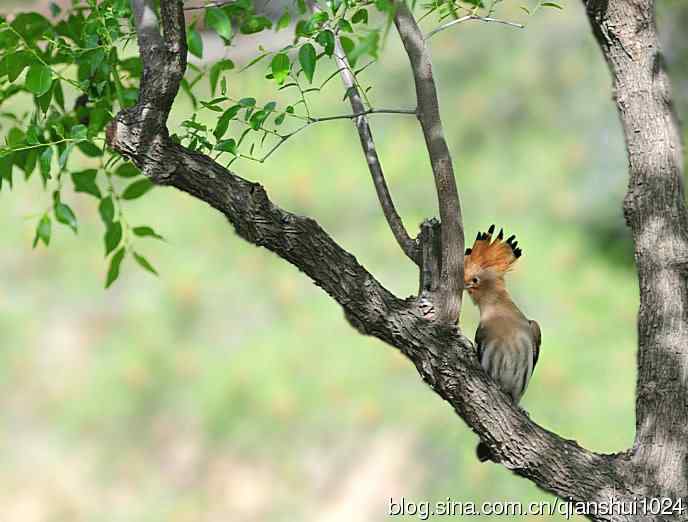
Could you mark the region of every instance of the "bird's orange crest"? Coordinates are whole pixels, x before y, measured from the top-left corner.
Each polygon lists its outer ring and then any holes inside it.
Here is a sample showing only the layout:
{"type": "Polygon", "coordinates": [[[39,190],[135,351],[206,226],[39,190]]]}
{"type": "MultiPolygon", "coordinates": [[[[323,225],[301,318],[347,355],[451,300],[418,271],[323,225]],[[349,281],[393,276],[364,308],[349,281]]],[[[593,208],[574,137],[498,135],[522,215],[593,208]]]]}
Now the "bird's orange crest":
{"type": "Polygon", "coordinates": [[[464,264],[465,277],[468,281],[475,275],[487,269],[492,269],[497,276],[501,276],[511,269],[513,265],[522,254],[521,248],[516,247],[518,243],[513,235],[503,241],[504,236],[502,228],[496,237],[493,242],[492,237],[495,229],[495,225],[491,225],[486,233],[478,232],[476,239],[472,247],[467,249],[465,253],[464,264]]]}

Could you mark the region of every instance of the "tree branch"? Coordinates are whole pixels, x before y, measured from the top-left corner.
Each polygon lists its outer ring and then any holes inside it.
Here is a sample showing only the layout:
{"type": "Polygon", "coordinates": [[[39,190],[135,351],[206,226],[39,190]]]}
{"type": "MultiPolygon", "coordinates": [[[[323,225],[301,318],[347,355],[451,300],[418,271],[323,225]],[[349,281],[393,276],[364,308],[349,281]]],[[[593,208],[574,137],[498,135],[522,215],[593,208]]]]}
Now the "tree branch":
{"type": "MultiPolygon", "coordinates": [[[[450,403],[454,409],[489,446],[495,456],[503,465],[547,490],[566,499],[599,502],[614,494],[616,498],[632,495],[622,479],[626,464],[623,456],[597,455],[538,426],[490,381],[480,366],[471,343],[456,327],[424,319],[419,301],[414,299],[401,300],[388,291],[349,253],[344,250],[312,219],[287,212],[271,202],[262,186],[248,181],[225,169],[206,156],[190,150],[170,140],[166,129],[157,128],[154,123],[167,120],[167,114],[149,115],[145,113],[164,110],[165,104],[150,104],[143,95],[151,88],[142,85],[138,104],[132,109],[121,111],[108,128],[108,144],[130,158],[156,183],[173,186],[209,204],[224,214],[240,236],[253,244],[267,248],[302,271],[341,305],[351,323],[363,334],[372,335],[397,348],[413,363],[424,381],[439,395],[450,403]]],[[[165,80],[171,92],[178,89],[180,77],[167,66],[163,54],[141,49],[145,67],[169,75],[165,80]]],[[[161,0],[165,34],[180,37],[178,49],[183,50],[184,25],[169,4],[181,5],[180,0],[161,0]]],[[[604,517],[591,517],[595,520],[609,520],[604,517]]]]}
{"type": "Polygon", "coordinates": [[[428,40],[436,34],[452,27],[455,25],[469,21],[477,21],[497,23],[506,25],[517,28],[523,29],[525,26],[522,24],[492,17],[490,16],[481,16],[473,14],[469,14],[446,23],[432,30],[425,36],[425,40],[428,40]]]}
{"type": "MultiPolygon", "coordinates": [[[[366,162],[368,166],[379,201],[388,224],[397,242],[402,250],[414,263],[419,264],[419,251],[416,243],[409,235],[396,209],[383,173],[370,127],[368,121],[365,116],[368,112],[361,98],[355,78],[339,38],[336,34],[334,55],[338,70],[353,112],[360,115],[354,120],[366,162]]],[[[319,10],[316,4],[313,10],[319,10]]]]}
{"type": "Polygon", "coordinates": [[[286,134],[282,134],[262,128],[261,130],[275,135],[279,140],[264,154],[260,157],[242,154],[237,156],[260,163],[263,163],[287,141],[311,126],[320,123],[348,119],[356,119],[362,116],[373,114],[415,115],[415,110],[405,109],[369,109],[361,113],[318,117],[307,116],[303,117],[299,116],[298,118],[306,121],[303,125],[286,134]]]}
{"type": "Polygon", "coordinates": [[[636,405],[636,435],[634,461],[647,471],[647,486],[658,485],[654,495],[683,496],[688,493],[688,477],[685,466],[688,455],[688,337],[688,217],[683,186],[683,161],[681,135],[672,100],[669,81],[657,35],[653,0],[583,0],[591,27],[612,74],[616,104],[624,132],[629,160],[629,186],[624,202],[624,213],[634,241],[640,291],[640,307],[638,317],[638,373],[636,405]]]}
{"type": "Polygon", "coordinates": [[[228,1],[216,2],[211,2],[204,4],[183,7],[185,11],[202,10],[211,7],[221,7],[225,5],[229,5],[237,2],[234,0],[226,0],[228,1]]]}
{"type": "Polygon", "coordinates": [[[463,282],[464,236],[460,202],[451,157],[444,136],[430,57],[421,31],[413,15],[403,0],[398,0],[395,4],[394,22],[409,59],[415,81],[418,115],[432,167],[438,200],[441,223],[441,268],[438,309],[438,317],[443,323],[457,323],[460,314],[463,282]]]}

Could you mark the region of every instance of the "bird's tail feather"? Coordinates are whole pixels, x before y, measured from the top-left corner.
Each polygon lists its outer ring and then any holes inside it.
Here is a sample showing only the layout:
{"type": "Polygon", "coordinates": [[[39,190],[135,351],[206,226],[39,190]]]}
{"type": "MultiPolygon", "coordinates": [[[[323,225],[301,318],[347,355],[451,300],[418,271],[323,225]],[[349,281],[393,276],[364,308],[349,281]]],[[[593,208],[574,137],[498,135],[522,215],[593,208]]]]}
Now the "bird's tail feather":
{"type": "Polygon", "coordinates": [[[476,448],[476,456],[480,462],[485,462],[492,459],[492,455],[488,447],[481,441],[476,448]]]}

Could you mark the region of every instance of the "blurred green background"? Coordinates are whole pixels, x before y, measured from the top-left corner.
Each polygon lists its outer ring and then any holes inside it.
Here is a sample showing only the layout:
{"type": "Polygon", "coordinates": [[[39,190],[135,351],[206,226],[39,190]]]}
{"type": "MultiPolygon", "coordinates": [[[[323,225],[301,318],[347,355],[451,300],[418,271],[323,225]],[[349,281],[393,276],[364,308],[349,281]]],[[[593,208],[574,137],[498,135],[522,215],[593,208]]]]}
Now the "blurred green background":
{"type": "MultiPolygon", "coordinates": [[[[159,189],[126,207],[129,222],[151,224],[169,240],[140,245],[162,274],[157,280],[126,260],[121,278],[109,291],[103,291],[102,226],[92,199],[81,194],[68,197],[81,222],[78,236],[65,227],[54,229],[52,247],[31,249],[36,217],[51,201],[36,177],[0,193],[0,501],[3,522],[64,521],[125,522],[190,521],[376,521],[386,519],[389,500],[536,501],[551,498],[499,466],[479,464],[473,455],[477,438],[395,350],[351,330],[337,305],[298,271],[266,251],[243,243],[220,214],[174,189],[159,189]]],[[[631,246],[620,207],[626,181],[626,159],[607,72],[579,2],[568,1],[563,11],[542,9],[523,31],[494,24],[465,24],[432,38],[432,48],[446,131],[455,162],[468,237],[493,222],[518,236],[525,255],[508,282],[517,303],[543,326],[541,361],[522,404],[544,427],[598,452],[625,450],[633,441],[637,293],[631,246]]],[[[418,274],[397,248],[381,214],[351,122],[316,125],[284,145],[264,166],[244,161],[233,166],[240,175],[262,182],[279,205],[313,217],[399,297],[415,293],[418,274]]],[[[411,230],[437,210],[428,162],[416,121],[405,116],[377,116],[372,122],[382,161],[400,212],[411,230]]],[[[391,34],[381,62],[363,75],[375,84],[370,96],[379,107],[413,107],[413,86],[398,40],[391,34]]],[[[685,6],[666,0],[662,20],[671,64],[685,62],[685,6]]],[[[260,68],[230,78],[230,92],[266,101],[275,97],[260,68]]],[[[313,99],[319,115],[349,113],[337,86],[313,99]]],[[[477,312],[467,299],[461,325],[469,336],[476,330],[477,312]]],[[[679,105],[685,108],[685,71],[674,71],[679,105]]],[[[192,109],[181,95],[175,117],[187,116],[192,109]]]]}

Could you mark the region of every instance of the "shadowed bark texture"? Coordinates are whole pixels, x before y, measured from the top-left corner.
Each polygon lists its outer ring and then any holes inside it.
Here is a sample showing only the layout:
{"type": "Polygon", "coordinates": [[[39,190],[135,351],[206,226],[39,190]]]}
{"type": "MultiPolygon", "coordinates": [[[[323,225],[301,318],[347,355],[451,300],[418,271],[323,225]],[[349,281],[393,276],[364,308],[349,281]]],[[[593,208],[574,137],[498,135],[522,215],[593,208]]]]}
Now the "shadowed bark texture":
{"type": "Polygon", "coordinates": [[[623,207],[626,220],[633,236],[640,291],[640,307],[638,317],[638,372],[636,402],[636,436],[631,461],[638,476],[639,492],[652,496],[686,497],[688,493],[688,469],[686,459],[688,447],[688,294],[686,284],[688,272],[688,221],[683,184],[683,157],[680,131],[671,96],[670,86],[656,29],[654,3],[650,0],[589,0],[584,2],[593,32],[611,71],[614,96],[625,137],[629,161],[629,184],[623,207]]]}
{"type": "MultiPolygon", "coordinates": [[[[342,306],[348,320],[361,334],[372,335],[402,352],[413,363],[422,379],[476,432],[500,464],[568,502],[603,503],[612,498],[626,506],[614,513],[588,513],[589,519],[603,521],[650,521],[688,519],[671,510],[656,514],[643,514],[642,498],[686,497],[686,449],[688,426],[687,364],[688,338],[686,274],[688,224],[681,180],[682,153],[666,77],[657,42],[652,3],[648,0],[584,1],[591,25],[613,73],[615,96],[627,139],[630,162],[629,191],[623,207],[635,241],[640,284],[637,426],[636,446],[625,452],[612,455],[596,454],[537,425],[490,381],[477,361],[473,344],[435,309],[433,297],[446,290],[446,231],[436,219],[424,222],[417,240],[420,269],[419,297],[400,299],[387,290],[312,219],[287,212],[271,201],[262,185],[245,180],[205,156],[170,141],[165,124],[186,66],[186,44],[181,0],[161,0],[161,24],[145,0],[133,0],[144,72],[138,105],[120,112],[108,129],[108,145],[131,159],[154,183],[176,187],[222,212],[242,238],[270,250],[302,271],[342,306]]],[[[410,11],[403,6],[395,21],[408,52],[418,87],[419,117],[423,125],[441,129],[427,53],[410,11]],[[429,101],[423,90],[431,91],[429,101]]],[[[434,152],[450,161],[447,151],[434,152]]],[[[451,254],[462,263],[463,252],[451,254]]],[[[427,147],[447,147],[429,143],[427,147]]],[[[440,163],[439,169],[452,168],[440,163]]]]}

